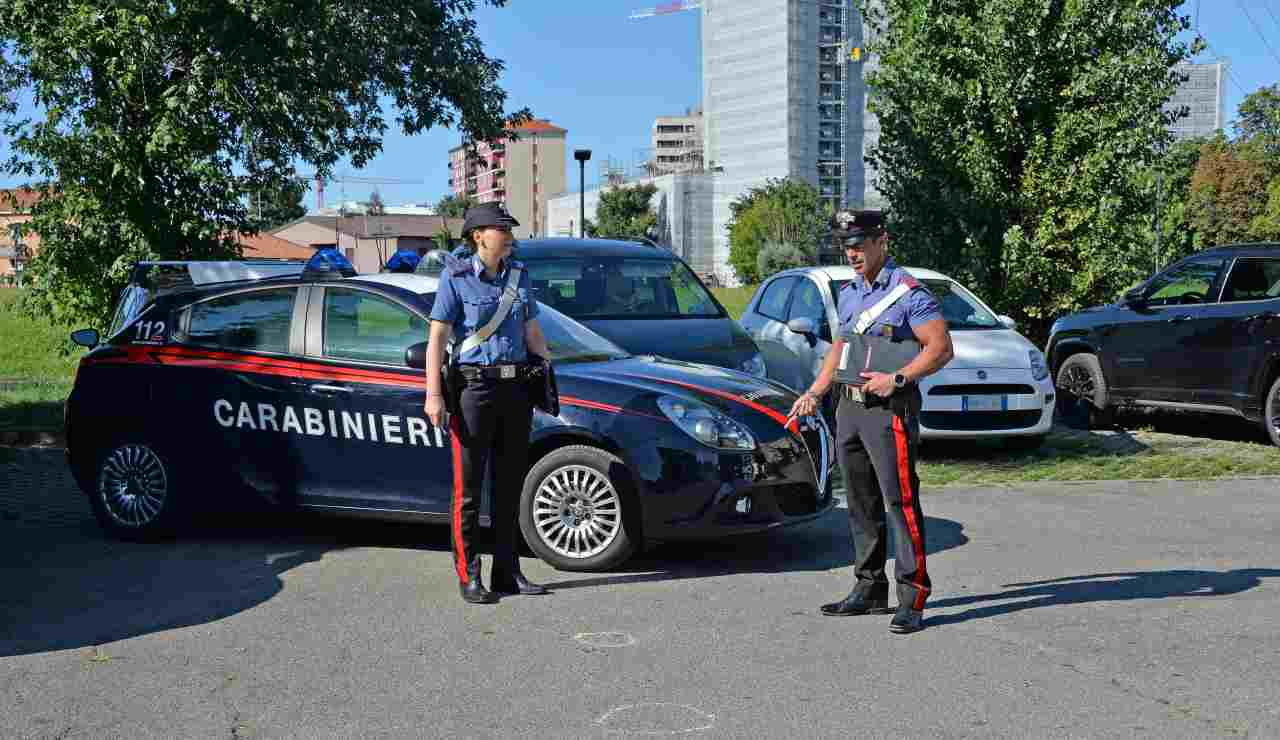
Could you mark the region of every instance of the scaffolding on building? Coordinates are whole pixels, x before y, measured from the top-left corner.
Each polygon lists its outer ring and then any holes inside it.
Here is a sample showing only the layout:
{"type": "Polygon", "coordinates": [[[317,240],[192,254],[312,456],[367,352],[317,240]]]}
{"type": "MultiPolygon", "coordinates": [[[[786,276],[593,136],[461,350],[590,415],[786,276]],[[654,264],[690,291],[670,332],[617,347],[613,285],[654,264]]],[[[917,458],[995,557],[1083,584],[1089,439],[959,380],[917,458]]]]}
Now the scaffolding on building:
{"type": "Polygon", "coordinates": [[[847,118],[850,114],[847,94],[851,88],[852,59],[861,57],[861,49],[854,49],[850,43],[849,29],[852,20],[848,0],[821,0],[818,4],[818,119],[819,123],[818,152],[816,165],[820,200],[833,210],[848,206],[847,161],[849,150],[847,118]]]}

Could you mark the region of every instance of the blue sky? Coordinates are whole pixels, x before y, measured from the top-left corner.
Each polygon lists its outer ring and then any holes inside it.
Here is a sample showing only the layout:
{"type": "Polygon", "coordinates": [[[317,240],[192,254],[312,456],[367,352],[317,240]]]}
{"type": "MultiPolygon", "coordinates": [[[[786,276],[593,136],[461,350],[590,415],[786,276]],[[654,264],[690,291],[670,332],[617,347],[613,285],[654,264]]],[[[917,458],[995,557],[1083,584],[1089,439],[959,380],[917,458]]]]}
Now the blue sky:
{"type": "MultiPolygon", "coordinates": [[[[694,10],[632,21],[631,11],[659,3],[654,0],[511,0],[504,9],[481,5],[476,14],[479,35],[488,53],[506,62],[502,85],[508,92],[508,108],[528,107],[536,115],[568,130],[567,149],[583,147],[593,150],[586,177],[588,188],[596,181],[599,160],[608,157],[630,168],[639,149],[647,147],[654,116],[682,113],[701,98],[699,13],[694,10]]],[[[1245,94],[1280,80],[1280,0],[1188,0],[1184,7],[1210,45],[1199,61],[1225,57],[1232,61],[1226,96],[1228,125],[1245,94]]],[[[410,180],[417,184],[379,185],[385,203],[434,202],[448,191],[447,151],[461,141],[455,132],[439,128],[411,138],[389,130],[382,153],[356,176],[410,180]]],[[[366,199],[370,185],[350,183],[344,188],[348,199],[366,199]]],[[[566,165],[570,190],[578,189],[577,166],[569,153],[566,165]]],[[[330,203],[342,197],[343,185],[334,182],[325,191],[330,203]]],[[[307,206],[314,207],[314,195],[308,194],[307,206]]]]}

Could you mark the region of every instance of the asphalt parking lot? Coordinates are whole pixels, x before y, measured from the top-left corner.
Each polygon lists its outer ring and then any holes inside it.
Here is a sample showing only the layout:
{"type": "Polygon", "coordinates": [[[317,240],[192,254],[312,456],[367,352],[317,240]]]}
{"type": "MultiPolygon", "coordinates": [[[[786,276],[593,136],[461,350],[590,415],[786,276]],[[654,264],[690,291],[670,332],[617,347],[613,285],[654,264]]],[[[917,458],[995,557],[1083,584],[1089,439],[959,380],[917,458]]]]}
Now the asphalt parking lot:
{"type": "Polygon", "coordinates": [[[1275,557],[1280,506],[1276,480],[1027,485],[1014,488],[950,488],[924,492],[930,570],[936,586],[923,633],[890,636],[886,617],[826,618],[816,606],[847,591],[850,555],[841,511],[798,529],[729,541],[659,546],[616,573],[565,574],[526,559],[528,573],[556,589],[549,597],[510,597],[490,607],[464,606],[457,595],[446,529],[310,518],[211,521],[174,543],[135,545],[104,540],[54,450],[21,450],[0,468],[0,703],[6,738],[494,737],[926,737],[931,738],[1280,737],[1280,566],[1275,557]]]}

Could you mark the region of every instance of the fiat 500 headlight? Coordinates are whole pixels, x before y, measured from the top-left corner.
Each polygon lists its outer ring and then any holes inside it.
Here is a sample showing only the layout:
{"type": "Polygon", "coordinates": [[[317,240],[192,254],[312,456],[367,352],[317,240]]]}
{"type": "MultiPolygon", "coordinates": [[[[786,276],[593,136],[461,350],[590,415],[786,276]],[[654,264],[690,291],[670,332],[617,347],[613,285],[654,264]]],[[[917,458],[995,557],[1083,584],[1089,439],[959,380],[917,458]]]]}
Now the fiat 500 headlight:
{"type": "Polygon", "coordinates": [[[1029,350],[1030,366],[1034,380],[1042,380],[1047,377],[1049,373],[1043,353],[1036,349],[1029,350]]]}
{"type": "Polygon", "coordinates": [[[766,375],[766,367],[764,359],[761,353],[757,352],[753,356],[742,363],[739,369],[744,372],[763,379],[766,375]]]}
{"type": "Polygon", "coordinates": [[[742,424],[708,405],[699,402],[668,396],[661,396],[657,401],[658,406],[665,415],[682,430],[703,444],[717,449],[742,451],[756,449],[756,443],[750,431],[742,424]]]}

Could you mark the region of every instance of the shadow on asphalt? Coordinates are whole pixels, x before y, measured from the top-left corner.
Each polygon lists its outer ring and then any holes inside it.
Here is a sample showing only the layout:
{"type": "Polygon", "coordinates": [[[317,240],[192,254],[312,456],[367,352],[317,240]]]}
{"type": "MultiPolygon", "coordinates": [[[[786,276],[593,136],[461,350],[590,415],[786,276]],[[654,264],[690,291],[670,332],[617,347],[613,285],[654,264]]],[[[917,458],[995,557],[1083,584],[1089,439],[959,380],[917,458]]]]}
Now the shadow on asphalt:
{"type": "Polygon", "coordinates": [[[1280,578],[1280,569],[1247,568],[1226,571],[1182,570],[1103,573],[1021,583],[1006,584],[1008,590],[994,593],[934,600],[929,601],[929,609],[976,605],[982,605],[959,613],[928,616],[928,625],[953,624],[1014,613],[1025,610],[1077,604],[1116,602],[1172,598],[1225,596],[1242,592],[1260,586],[1262,578],[1280,578]],[[1019,600],[1015,603],[988,603],[1019,600]]]}
{"type": "MultiPolygon", "coordinates": [[[[768,573],[822,571],[851,566],[854,551],[849,533],[846,509],[839,508],[806,525],[754,535],[746,535],[714,541],[671,542],[654,545],[612,573],[560,580],[553,585],[556,590],[730,575],[740,573],[768,573]]],[[[925,516],[926,552],[933,554],[965,545],[969,542],[961,523],[947,519],[925,516]]],[[[886,546],[891,554],[892,541],[886,546]]]]}
{"type": "MultiPolygon", "coordinates": [[[[398,548],[434,552],[446,558],[450,550],[449,528],[443,525],[391,523],[283,513],[258,513],[207,519],[170,542],[132,543],[109,540],[86,511],[79,522],[1,530],[8,552],[0,563],[0,580],[6,584],[0,599],[0,657],[91,647],[141,635],[209,623],[233,616],[274,598],[284,587],[283,575],[292,569],[320,561],[326,554],[356,547],[398,548]]],[[[562,580],[551,585],[555,590],[616,584],[761,572],[813,571],[849,565],[852,553],[844,511],[838,508],[818,520],[792,529],[715,541],[659,545],[626,563],[623,572],[562,580]]],[[[927,518],[927,546],[932,553],[967,543],[959,522],[927,518]]],[[[483,551],[492,553],[491,543],[485,541],[483,551]]]]}

